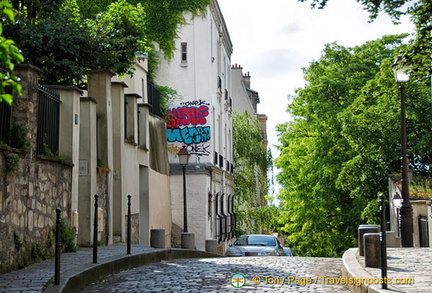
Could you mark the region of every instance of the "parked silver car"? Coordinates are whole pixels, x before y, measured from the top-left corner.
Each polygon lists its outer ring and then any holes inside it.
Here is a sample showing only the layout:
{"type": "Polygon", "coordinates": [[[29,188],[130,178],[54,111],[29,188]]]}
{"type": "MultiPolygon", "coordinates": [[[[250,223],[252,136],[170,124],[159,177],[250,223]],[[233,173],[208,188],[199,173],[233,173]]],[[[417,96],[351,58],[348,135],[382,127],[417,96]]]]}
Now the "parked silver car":
{"type": "Polygon", "coordinates": [[[230,245],[225,254],[227,256],[284,256],[286,255],[284,250],[277,238],[271,235],[254,235],[243,235],[238,238],[234,243],[230,245]]]}

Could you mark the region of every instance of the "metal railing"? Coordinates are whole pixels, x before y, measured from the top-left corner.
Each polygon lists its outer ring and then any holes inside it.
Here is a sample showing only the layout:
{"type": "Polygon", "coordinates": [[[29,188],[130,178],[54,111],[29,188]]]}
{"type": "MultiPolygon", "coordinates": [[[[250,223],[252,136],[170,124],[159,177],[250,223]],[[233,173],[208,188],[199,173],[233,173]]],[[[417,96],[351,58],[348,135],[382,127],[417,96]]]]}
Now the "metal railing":
{"type": "Polygon", "coordinates": [[[37,127],[37,131],[36,152],[40,155],[52,155],[58,153],[59,143],[60,114],[60,97],[58,93],[45,87],[38,83],[38,106],[37,127]]]}
{"type": "Polygon", "coordinates": [[[148,82],[147,84],[147,88],[148,102],[150,106],[150,113],[159,116],[161,116],[160,105],[160,93],[157,87],[153,84],[148,82]]]}

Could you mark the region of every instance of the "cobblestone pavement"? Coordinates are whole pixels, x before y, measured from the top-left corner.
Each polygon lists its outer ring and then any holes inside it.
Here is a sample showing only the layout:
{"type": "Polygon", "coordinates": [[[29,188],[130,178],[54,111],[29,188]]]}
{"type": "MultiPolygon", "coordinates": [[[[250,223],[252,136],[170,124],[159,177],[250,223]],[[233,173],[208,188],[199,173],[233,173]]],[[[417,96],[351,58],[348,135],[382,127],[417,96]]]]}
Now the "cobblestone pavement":
{"type": "MultiPolygon", "coordinates": [[[[0,293],[19,292],[23,292],[27,293],[34,292],[42,292],[44,287],[54,276],[54,267],[55,259],[54,258],[33,264],[23,269],[2,274],[0,274],[0,293]]],[[[74,253],[65,253],[61,255],[61,273],[86,263],[92,263],[93,253],[93,248],[80,248],[78,252],[74,253]]],[[[98,259],[102,259],[110,257],[114,255],[125,254],[127,249],[125,243],[102,247],[98,247],[98,259]]],[[[155,249],[139,245],[133,245],[132,248],[134,253],[140,253],[152,251],[157,251],[155,249]]]]}
{"type": "MultiPolygon", "coordinates": [[[[387,248],[387,276],[391,281],[389,288],[394,292],[432,293],[432,248],[387,248]]],[[[377,268],[364,267],[364,259],[362,256],[359,260],[366,272],[376,278],[381,278],[381,269],[377,268]]]]}
{"type": "Polygon", "coordinates": [[[291,257],[236,257],[230,258],[182,259],[162,262],[133,269],[109,276],[102,281],[81,291],[86,293],[107,292],[244,292],[350,292],[343,289],[342,285],[334,285],[328,284],[341,277],[342,259],[291,257]],[[231,278],[236,274],[242,274],[246,280],[245,285],[242,281],[241,276],[235,276],[236,280],[231,278]]]}

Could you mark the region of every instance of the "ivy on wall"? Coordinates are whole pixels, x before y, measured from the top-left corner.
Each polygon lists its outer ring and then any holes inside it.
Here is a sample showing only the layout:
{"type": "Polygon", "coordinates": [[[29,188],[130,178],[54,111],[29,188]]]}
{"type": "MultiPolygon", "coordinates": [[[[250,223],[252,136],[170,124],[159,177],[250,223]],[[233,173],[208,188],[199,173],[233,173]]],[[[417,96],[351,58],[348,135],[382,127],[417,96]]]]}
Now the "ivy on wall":
{"type": "Polygon", "coordinates": [[[234,111],[233,118],[233,141],[235,170],[234,171],[235,177],[234,181],[235,209],[238,225],[237,233],[259,233],[261,228],[269,231],[276,226],[276,221],[279,210],[275,207],[267,204],[267,197],[268,187],[267,172],[272,164],[271,154],[262,143],[262,137],[258,120],[252,116],[247,112],[239,113],[234,111]]]}

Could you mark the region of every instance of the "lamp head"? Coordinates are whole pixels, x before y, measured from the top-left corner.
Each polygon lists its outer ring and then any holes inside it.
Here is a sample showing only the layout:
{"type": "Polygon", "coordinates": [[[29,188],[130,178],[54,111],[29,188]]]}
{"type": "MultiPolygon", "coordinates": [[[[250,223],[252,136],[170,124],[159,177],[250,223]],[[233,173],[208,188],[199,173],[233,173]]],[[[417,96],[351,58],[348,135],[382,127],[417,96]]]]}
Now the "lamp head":
{"type": "Polygon", "coordinates": [[[190,157],[190,155],[186,147],[184,146],[179,150],[178,155],[180,165],[187,165],[190,157]]]}
{"type": "Polygon", "coordinates": [[[408,82],[410,78],[409,74],[411,69],[411,65],[403,63],[404,60],[403,55],[398,55],[392,67],[394,73],[395,79],[396,82],[399,83],[408,82]]]}

